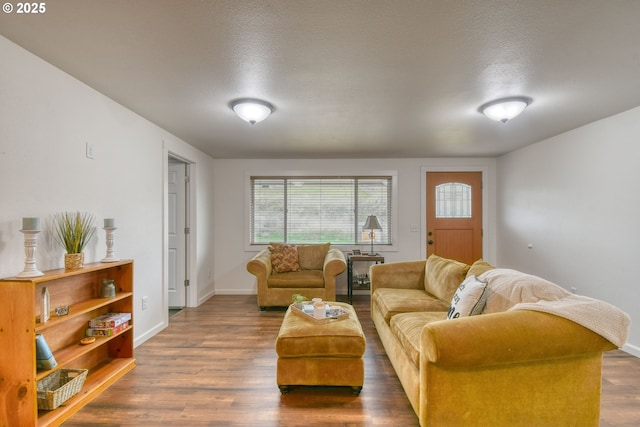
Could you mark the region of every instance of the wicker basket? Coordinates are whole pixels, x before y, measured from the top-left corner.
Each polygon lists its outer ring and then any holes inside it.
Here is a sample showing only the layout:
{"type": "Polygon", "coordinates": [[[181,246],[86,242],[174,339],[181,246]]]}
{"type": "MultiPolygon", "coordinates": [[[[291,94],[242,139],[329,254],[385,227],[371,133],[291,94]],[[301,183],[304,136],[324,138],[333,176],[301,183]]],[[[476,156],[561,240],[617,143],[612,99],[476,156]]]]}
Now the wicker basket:
{"type": "Polygon", "coordinates": [[[84,253],[83,252],[79,253],[72,254],[66,253],[64,257],[65,270],[72,270],[79,269],[83,268],[84,262],[84,253]]]}
{"type": "Polygon", "coordinates": [[[64,403],[80,391],[85,381],[88,371],[87,369],[59,369],[37,382],[37,401],[39,410],[53,410],[64,403]]]}

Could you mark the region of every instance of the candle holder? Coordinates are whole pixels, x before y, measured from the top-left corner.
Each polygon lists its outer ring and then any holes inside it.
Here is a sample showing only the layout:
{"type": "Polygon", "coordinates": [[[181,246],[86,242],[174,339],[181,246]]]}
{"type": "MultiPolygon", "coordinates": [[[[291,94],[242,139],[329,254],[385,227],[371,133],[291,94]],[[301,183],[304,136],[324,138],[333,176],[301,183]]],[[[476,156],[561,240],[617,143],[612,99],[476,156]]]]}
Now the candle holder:
{"type": "Polygon", "coordinates": [[[25,260],[25,266],[23,271],[16,276],[19,277],[36,277],[44,275],[44,273],[38,270],[36,264],[36,258],[35,258],[37,246],[37,236],[40,230],[19,230],[24,234],[25,260]]]}
{"type": "Polygon", "coordinates": [[[102,259],[101,262],[116,262],[121,260],[115,256],[114,245],[114,233],[117,227],[104,227],[106,234],[106,245],[107,249],[105,258],[102,259]]]}

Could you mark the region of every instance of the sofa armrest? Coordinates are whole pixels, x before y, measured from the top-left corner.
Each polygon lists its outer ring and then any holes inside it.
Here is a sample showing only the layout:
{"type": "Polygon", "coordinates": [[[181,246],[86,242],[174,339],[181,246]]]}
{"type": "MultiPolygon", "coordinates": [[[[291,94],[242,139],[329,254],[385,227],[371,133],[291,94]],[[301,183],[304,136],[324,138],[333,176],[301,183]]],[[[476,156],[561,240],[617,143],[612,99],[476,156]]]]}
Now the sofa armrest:
{"type": "Polygon", "coordinates": [[[335,300],[336,290],[336,277],[346,269],[346,262],[345,257],[342,251],[336,248],[330,248],[325,257],[323,267],[323,275],[326,299],[335,300]]]}
{"type": "Polygon", "coordinates": [[[413,289],[420,289],[424,290],[425,272],[426,260],[394,262],[391,263],[371,265],[369,272],[371,294],[373,294],[374,290],[380,288],[413,289]]]}
{"type": "Polygon", "coordinates": [[[323,275],[325,279],[329,277],[334,277],[340,274],[346,270],[346,260],[343,252],[337,248],[330,248],[325,257],[323,267],[323,275]]]}
{"type": "Polygon", "coordinates": [[[260,285],[260,281],[264,281],[266,287],[266,282],[267,278],[271,275],[272,268],[271,263],[271,254],[268,249],[264,249],[256,255],[248,262],[246,267],[248,272],[256,276],[260,285]]]}
{"type": "Polygon", "coordinates": [[[428,363],[446,367],[475,367],[527,362],[564,358],[613,350],[617,347],[601,336],[569,320],[547,313],[525,310],[515,310],[505,312],[466,317],[429,323],[421,331],[421,369],[428,363]]]}

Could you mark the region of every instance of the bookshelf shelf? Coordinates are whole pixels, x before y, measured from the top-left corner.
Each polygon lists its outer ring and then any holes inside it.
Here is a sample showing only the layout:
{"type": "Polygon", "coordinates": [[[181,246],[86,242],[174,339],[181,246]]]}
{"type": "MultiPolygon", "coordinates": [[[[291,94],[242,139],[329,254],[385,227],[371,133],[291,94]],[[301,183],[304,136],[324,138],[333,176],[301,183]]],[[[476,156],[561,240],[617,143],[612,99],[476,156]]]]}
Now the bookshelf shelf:
{"type": "Polygon", "coordinates": [[[39,323],[39,316],[37,317],[35,330],[38,333],[48,328],[56,326],[59,323],[67,321],[72,318],[76,317],[95,310],[101,307],[109,305],[115,302],[132,296],[132,292],[125,292],[121,293],[118,293],[115,298],[95,298],[75,304],[69,307],[69,314],[64,316],[58,317],[54,314],[52,314],[49,320],[45,323],[39,323]]]}
{"type": "Polygon", "coordinates": [[[80,270],[67,271],[58,269],[45,272],[43,276],[32,278],[10,278],[0,279],[0,301],[5,301],[5,307],[0,312],[0,346],[8,357],[0,358],[0,370],[3,374],[3,379],[0,383],[0,395],[6,396],[5,411],[0,411],[0,425],[41,426],[58,426],[98,395],[110,385],[135,367],[133,351],[133,317],[129,327],[112,336],[96,338],[94,343],[80,346],[80,341],[84,336],[89,320],[107,312],[124,312],[133,313],[133,260],[123,260],[118,262],[89,264],[80,270]],[[37,411],[36,382],[61,368],[89,369],[89,374],[80,392],[61,406],[51,411],[37,411]],[[35,366],[35,334],[43,334],[57,362],[57,366],[53,369],[37,372],[35,366]],[[46,287],[49,293],[51,309],[63,305],[69,307],[69,314],[58,317],[53,312],[46,323],[41,323],[41,292],[46,287]],[[116,296],[112,298],[99,298],[101,285],[104,278],[114,279],[117,289],[116,296]]]}

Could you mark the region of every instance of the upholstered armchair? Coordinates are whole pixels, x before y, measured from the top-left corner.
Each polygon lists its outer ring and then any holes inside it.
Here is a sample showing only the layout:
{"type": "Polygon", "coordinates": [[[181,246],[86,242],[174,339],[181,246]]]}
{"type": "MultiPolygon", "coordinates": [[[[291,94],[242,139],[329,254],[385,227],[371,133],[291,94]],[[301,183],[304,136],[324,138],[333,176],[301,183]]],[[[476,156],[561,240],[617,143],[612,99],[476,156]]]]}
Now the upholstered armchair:
{"type": "Polygon", "coordinates": [[[271,244],[268,248],[261,251],[247,263],[247,271],[256,276],[257,280],[257,302],[261,310],[271,306],[287,306],[292,303],[292,296],[297,293],[309,299],[314,298],[321,298],[327,301],[335,301],[336,295],[336,277],[346,269],[345,255],[338,248],[331,248],[330,243],[314,245],[301,245],[271,244]]]}

